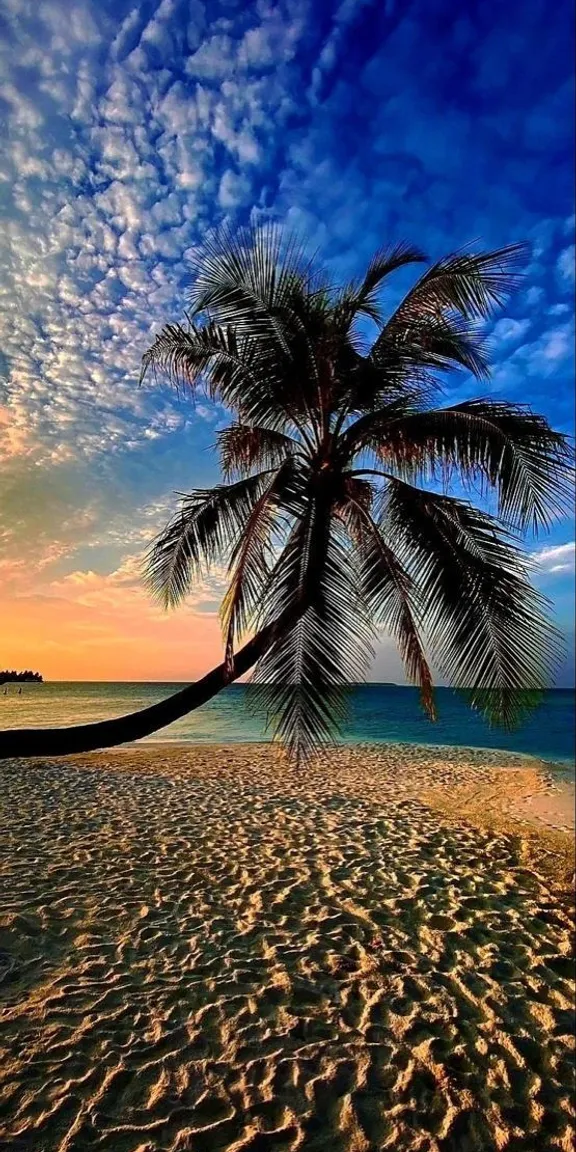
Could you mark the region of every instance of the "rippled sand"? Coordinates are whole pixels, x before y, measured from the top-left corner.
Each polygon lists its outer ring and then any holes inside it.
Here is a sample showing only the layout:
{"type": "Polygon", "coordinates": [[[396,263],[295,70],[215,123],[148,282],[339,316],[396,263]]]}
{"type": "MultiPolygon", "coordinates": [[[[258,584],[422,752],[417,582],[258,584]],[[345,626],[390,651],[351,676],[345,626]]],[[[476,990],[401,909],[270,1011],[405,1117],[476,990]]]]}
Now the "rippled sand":
{"type": "Polygon", "coordinates": [[[498,767],[498,755],[395,747],[342,749],[321,764],[296,773],[268,746],[193,748],[148,745],[58,762],[0,765],[0,1147],[31,1152],[107,1149],[111,1152],[277,1152],[300,1149],[306,1152],[474,1152],[571,1149],[574,1129],[574,1000],[570,906],[561,883],[570,859],[570,835],[563,831],[535,832],[538,803],[557,814],[554,790],[532,766],[498,767]]]}

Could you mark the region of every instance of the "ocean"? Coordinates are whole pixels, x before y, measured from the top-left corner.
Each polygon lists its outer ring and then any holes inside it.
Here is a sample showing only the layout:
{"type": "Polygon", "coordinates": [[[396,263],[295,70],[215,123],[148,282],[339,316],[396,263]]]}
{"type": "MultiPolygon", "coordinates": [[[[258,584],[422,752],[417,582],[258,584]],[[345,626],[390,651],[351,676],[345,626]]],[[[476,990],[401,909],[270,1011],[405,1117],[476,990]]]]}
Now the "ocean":
{"type": "MultiPolygon", "coordinates": [[[[340,739],[347,743],[395,742],[488,748],[528,754],[556,764],[560,773],[573,777],[575,746],[574,691],[556,690],[548,692],[528,719],[516,731],[508,732],[490,728],[483,718],[471,710],[461,696],[448,689],[437,689],[438,721],[431,723],[420,709],[417,691],[409,687],[375,684],[357,685],[350,691],[349,714],[340,739]]],[[[20,695],[16,683],[0,689],[0,727],[58,726],[95,721],[137,710],[163,698],[180,688],[181,684],[146,682],[51,682],[43,684],[24,684],[20,695]]],[[[234,685],[197,710],[149,738],[156,741],[182,741],[204,743],[257,742],[268,739],[265,715],[254,710],[248,685],[234,685]]]]}

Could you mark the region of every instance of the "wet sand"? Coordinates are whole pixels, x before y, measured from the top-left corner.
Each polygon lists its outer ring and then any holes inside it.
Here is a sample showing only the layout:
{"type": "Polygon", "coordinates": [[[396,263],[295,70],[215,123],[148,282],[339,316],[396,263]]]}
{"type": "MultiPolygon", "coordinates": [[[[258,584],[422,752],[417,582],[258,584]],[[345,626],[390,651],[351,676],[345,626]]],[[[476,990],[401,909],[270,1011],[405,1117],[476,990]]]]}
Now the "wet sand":
{"type": "Polygon", "coordinates": [[[0,1147],[22,1152],[225,1152],[375,1152],[380,1149],[416,1152],[546,1152],[574,1147],[574,996],[571,901],[566,881],[573,866],[570,789],[555,786],[532,762],[496,753],[394,746],[341,749],[297,772],[270,746],[191,747],[150,744],[58,762],[2,763],[0,772],[0,1147]]]}

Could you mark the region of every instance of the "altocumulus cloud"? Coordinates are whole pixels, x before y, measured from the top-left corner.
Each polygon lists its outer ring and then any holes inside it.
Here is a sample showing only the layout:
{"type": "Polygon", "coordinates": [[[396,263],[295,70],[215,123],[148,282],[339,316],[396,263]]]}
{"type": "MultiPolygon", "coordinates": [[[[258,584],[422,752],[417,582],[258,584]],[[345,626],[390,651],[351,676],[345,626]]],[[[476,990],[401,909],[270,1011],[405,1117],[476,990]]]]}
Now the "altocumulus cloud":
{"type": "MultiPolygon", "coordinates": [[[[169,492],[214,477],[208,449],[221,414],[207,402],[191,409],[163,386],[137,388],[140,357],[161,321],[179,314],[184,300],[188,256],[208,227],[266,217],[284,220],[319,247],[335,277],[356,273],[378,244],[406,236],[435,255],[475,238],[494,245],[526,237],[532,246],[526,286],[490,331],[496,366],[493,391],[531,402],[568,430],[572,420],[569,391],[574,335],[569,302],[574,263],[570,146],[571,62],[562,21],[540,0],[485,5],[470,13],[443,2],[433,13],[423,0],[395,6],[378,0],[284,0],[243,5],[213,0],[162,0],[141,5],[124,0],[4,0],[0,58],[0,112],[5,131],[1,174],[7,207],[0,237],[0,489],[3,559],[37,555],[63,579],[77,569],[78,550],[98,552],[104,572],[117,571],[151,534],[153,514],[169,508],[169,492]],[[521,65],[527,54],[533,63],[530,77],[521,65]]],[[[451,397],[471,395],[476,387],[464,377],[452,386],[451,397]]]]}

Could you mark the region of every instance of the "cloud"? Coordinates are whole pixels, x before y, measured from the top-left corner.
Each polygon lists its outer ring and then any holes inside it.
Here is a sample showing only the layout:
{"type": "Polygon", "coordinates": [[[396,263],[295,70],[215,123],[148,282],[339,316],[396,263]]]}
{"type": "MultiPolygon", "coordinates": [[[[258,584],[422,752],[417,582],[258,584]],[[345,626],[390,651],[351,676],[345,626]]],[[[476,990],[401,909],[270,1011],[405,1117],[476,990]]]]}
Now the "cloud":
{"type": "MultiPolygon", "coordinates": [[[[108,573],[102,573],[91,570],[73,570],[60,579],[53,580],[43,585],[42,595],[54,597],[89,608],[107,611],[121,611],[125,614],[151,620],[167,621],[169,617],[162,607],[156,604],[143,586],[143,570],[142,555],[136,554],[125,558],[118,568],[108,573]]],[[[186,602],[186,614],[196,609],[218,615],[213,606],[223,596],[223,577],[213,574],[208,578],[196,581],[186,602]]]]}
{"type": "Polygon", "coordinates": [[[220,34],[211,37],[205,40],[198,49],[188,60],[186,64],[186,70],[188,74],[199,79],[204,79],[214,81],[222,81],[231,71],[234,43],[230,35],[220,34]]]}
{"type": "Polygon", "coordinates": [[[13,413],[6,407],[0,406],[0,458],[6,460],[11,457],[22,458],[32,450],[26,422],[21,413],[13,413]]]}
{"type": "MultiPolygon", "coordinates": [[[[379,244],[407,237],[437,257],[478,235],[486,247],[528,237],[534,251],[526,282],[492,330],[496,376],[487,388],[527,400],[555,421],[570,424],[568,390],[574,334],[567,308],[573,234],[569,114],[568,60],[564,33],[541,2],[503,5],[492,19],[456,14],[446,0],[433,15],[417,0],[397,6],[369,0],[287,0],[245,5],[229,0],[152,0],[145,5],[107,0],[6,0],[0,60],[0,118],[5,136],[0,171],[7,207],[0,239],[0,525],[5,559],[21,583],[36,563],[28,544],[35,540],[38,572],[62,581],[74,572],[91,572],[108,582],[92,595],[121,595],[112,576],[168,512],[171,491],[214,480],[213,410],[207,403],[188,408],[166,386],[137,383],[141,356],[163,321],[180,317],[188,282],[187,253],[210,227],[252,218],[286,221],[318,247],[336,281],[359,272],[379,244]],[[533,46],[531,76],[521,69],[523,42],[533,46]]],[[[386,305],[393,306],[409,276],[390,282],[386,305]]],[[[61,597],[73,595],[72,584],[63,584],[61,597]]],[[[75,598],[75,612],[90,611],[75,598]]]]}
{"type": "Polygon", "coordinates": [[[561,545],[540,549],[532,554],[532,560],[535,566],[543,572],[550,574],[573,571],[574,569],[576,549],[576,542],[572,541],[561,545]]]}
{"type": "Polygon", "coordinates": [[[43,124],[44,118],[41,112],[23,92],[18,90],[12,82],[7,81],[0,86],[0,98],[9,106],[12,123],[18,128],[37,129],[43,124]]]}
{"type": "Polygon", "coordinates": [[[574,322],[569,323],[555,327],[544,332],[538,344],[538,353],[537,357],[538,365],[543,362],[547,365],[554,365],[558,362],[565,360],[574,355],[574,322]]]}
{"type": "Polygon", "coordinates": [[[526,291],[525,297],[527,304],[531,306],[536,306],[541,302],[545,295],[543,287],[537,285],[533,285],[526,291]]]}
{"type": "Polygon", "coordinates": [[[504,317],[496,322],[491,333],[491,337],[494,342],[501,344],[516,343],[520,341],[530,328],[530,321],[526,318],[521,320],[504,317]]]}
{"type": "Polygon", "coordinates": [[[221,207],[226,211],[237,208],[239,205],[247,200],[250,192],[250,183],[247,178],[229,169],[223,173],[218,190],[218,201],[221,207]]]}
{"type": "Polygon", "coordinates": [[[520,345],[506,362],[504,369],[512,374],[517,373],[518,379],[526,381],[526,377],[547,378],[564,372],[569,364],[573,363],[574,355],[574,320],[570,319],[567,323],[558,324],[543,331],[537,340],[520,345]]]}
{"type": "Polygon", "coordinates": [[[39,667],[46,679],[111,680],[192,680],[206,673],[221,657],[222,644],[219,620],[214,613],[184,609],[177,613],[163,614],[126,585],[122,588],[111,580],[108,587],[103,579],[99,586],[86,574],[85,586],[67,584],[57,596],[56,587],[6,601],[4,606],[8,613],[7,625],[3,629],[3,651],[8,667],[39,667]]]}
{"type": "Polygon", "coordinates": [[[570,286],[574,285],[576,277],[576,247],[572,245],[562,250],[557,260],[556,265],[560,280],[570,286]]]}

